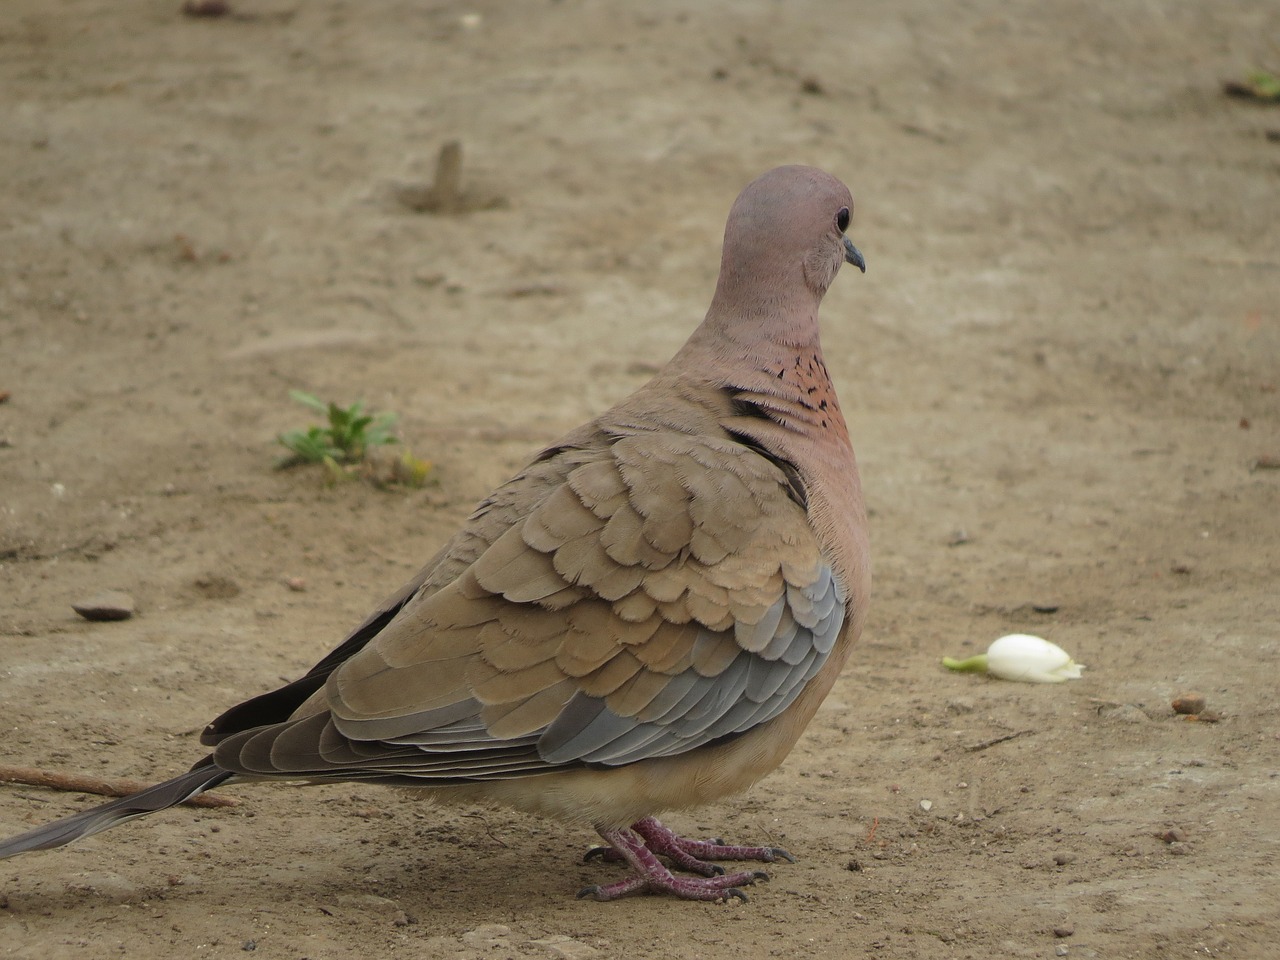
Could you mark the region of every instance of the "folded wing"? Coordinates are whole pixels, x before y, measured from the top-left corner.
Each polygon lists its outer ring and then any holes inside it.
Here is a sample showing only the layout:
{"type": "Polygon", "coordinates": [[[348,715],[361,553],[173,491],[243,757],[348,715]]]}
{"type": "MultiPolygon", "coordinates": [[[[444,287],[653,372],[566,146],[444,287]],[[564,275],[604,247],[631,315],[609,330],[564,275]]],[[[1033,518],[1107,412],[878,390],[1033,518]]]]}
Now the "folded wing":
{"type": "MultiPolygon", "coordinates": [[[[780,715],[824,664],[844,623],[846,594],[809,526],[793,474],[732,439],[657,432],[638,432],[608,438],[593,449],[555,452],[540,467],[537,505],[519,512],[488,544],[470,545],[475,556],[448,584],[409,599],[382,630],[326,677],[323,697],[312,697],[291,720],[227,736],[215,751],[217,765],[243,774],[318,779],[363,778],[428,786],[527,776],[586,764],[615,766],[684,752],[749,730],[780,715]]],[[[500,510],[505,497],[501,487],[486,509],[500,510]]]]}

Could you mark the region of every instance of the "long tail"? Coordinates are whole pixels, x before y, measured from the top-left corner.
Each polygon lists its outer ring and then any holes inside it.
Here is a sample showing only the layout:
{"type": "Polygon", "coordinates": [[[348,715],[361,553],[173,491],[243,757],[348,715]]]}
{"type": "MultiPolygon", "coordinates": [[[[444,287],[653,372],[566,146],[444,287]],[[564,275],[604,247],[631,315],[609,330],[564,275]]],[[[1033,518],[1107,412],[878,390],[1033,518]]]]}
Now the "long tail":
{"type": "Polygon", "coordinates": [[[172,807],[215,786],[233,776],[232,772],[222,769],[205,760],[188,772],[135,794],[121,798],[35,829],[0,843],[0,860],[25,852],[58,847],[97,833],[129,820],[172,807]]]}

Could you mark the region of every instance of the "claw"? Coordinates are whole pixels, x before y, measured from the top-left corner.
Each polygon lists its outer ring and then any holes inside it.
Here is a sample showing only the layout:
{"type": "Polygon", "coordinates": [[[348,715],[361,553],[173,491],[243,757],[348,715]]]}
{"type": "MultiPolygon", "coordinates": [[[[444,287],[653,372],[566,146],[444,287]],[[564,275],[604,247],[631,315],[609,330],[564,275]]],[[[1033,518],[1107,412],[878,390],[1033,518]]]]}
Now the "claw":
{"type": "Polygon", "coordinates": [[[770,874],[764,871],[757,870],[752,872],[753,877],[757,880],[768,882],[771,880],[770,874]]]}
{"type": "Polygon", "coordinates": [[[575,899],[583,899],[590,898],[599,900],[603,889],[601,885],[593,885],[581,889],[576,895],[575,899]]]}
{"type": "MultiPolygon", "coordinates": [[[[603,861],[608,859],[608,855],[616,852],[610,847],[601,846],[591,848],[584,854],[582,863],[588,863],[593,860],[598,859],[603,861]]],[[[583,895],[579,893],[579,898],[583,895]]]]}
{"type": "Polygon", "coordinates": [[[736,888],[729,888],[723,892],[725,901],[736,898],[745,903],[749,901],[749,897],[742,891],[736,888]]]}
{"type": "Polygon", "coordinates": [[[782,848],[771,847],[767,850],[773,858],[780,858],[785,860],[790,863],[797,863],[797,859],[788,851],[782,848]]]}

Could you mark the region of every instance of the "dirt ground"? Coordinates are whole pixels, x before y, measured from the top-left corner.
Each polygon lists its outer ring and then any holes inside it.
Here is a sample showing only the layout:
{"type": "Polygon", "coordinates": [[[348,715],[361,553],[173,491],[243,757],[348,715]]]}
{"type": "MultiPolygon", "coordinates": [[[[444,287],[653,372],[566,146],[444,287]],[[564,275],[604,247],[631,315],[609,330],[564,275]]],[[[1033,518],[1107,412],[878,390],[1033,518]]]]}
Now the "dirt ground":
{"type": "MultiPolygon", "coordinates": [[[[235,1],[229,18],[184,18],[175,1],[7,0],[0,15],[0,391],[0,689],[4,763],[153,780],[174,774],[201,755],[197,731],[226,706],[305,670],[434,551],[475,502],[542,444],[641,384],[697,324],[711,295],[726,208],[746,181],[779,162],[819,164],[851,184],[867,276],[846,270],[823,306],[825,351],[858,447],[873,529],[876,594],[861,651],[786,765],[744,798],[670,819],[684,832],[785,845],[797,855],[743,904],[716,906],[648,897],[601,905],[572,896],[618,868],[580,862],[593,834],[496,811],[445,811],[375,787],[240,787],[234,810],[175,810],[64,849],[0,864],[0,956],[34,958],[307,957],[1103,958],[1274,957],[1280,937],[1280,473],[1256,462],[1280,454],[1280,140],[1280,110],[1224,98],[1221,81],[1280,61],[1280,21],[1266,4],[1187,2],[744,3],[235,1]],[[311,422],[289,389],[400,412],[405,442],[436,465],[436,484],[404,493],[273,470],[276,433],[311,422]],[[1016,631],[1045,634],[1089,666],[1080,682],[1030,687],[945,672],[938,663],[1016,631]],[[475,211],[453,217],[415,211],[403,203],[457,138],[475,211]],[[136,596],[140,614],[125,623],[85,623],[69,604],[106,587],[136,596]],[[1171,697],[1200,690],[1218,723],[1174,717],[1171,697]]],[[[84,795],[0,787],[0,829],[7,834],[87,806],[84,795]]]]}

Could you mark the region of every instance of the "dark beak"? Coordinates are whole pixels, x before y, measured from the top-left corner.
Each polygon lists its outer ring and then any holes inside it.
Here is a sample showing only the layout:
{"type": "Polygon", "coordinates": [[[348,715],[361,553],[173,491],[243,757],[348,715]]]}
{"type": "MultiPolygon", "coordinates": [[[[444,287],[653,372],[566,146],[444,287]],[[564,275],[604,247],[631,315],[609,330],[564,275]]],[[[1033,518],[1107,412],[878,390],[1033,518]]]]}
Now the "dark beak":
{"type": "Polygon", "coordinates": [[[866,273],[866,264],[863,255],[846,235],[843,239],[845,251],[845,261],[858,267],[862,273],[866,273]]]}

